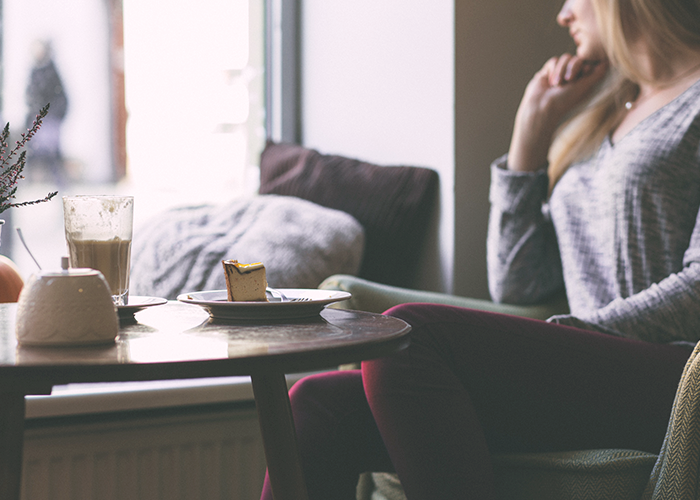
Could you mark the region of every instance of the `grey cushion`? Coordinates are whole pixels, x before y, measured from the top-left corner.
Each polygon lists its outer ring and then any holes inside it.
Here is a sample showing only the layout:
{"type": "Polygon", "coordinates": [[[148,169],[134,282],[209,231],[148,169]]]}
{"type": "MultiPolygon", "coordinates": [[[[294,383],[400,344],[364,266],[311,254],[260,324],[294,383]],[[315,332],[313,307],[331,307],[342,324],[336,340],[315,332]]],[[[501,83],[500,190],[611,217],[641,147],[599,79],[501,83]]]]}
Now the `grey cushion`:
{"type": "Polygon", "coordinates": [[[130,294],[175,298],[179,293],[226,288],[221,260],[236,259],[243,263],[261,262],[265,264],[269,286],[281,288],[315,288],[327,277],[337,272],[358,273],[363,252],[364,234],[362,226],[349,214],[317,205],[311,202],[292,197],[268,195],[236,200],[224,206],[184,207],[163,212],[134,230],[130,294]]]}

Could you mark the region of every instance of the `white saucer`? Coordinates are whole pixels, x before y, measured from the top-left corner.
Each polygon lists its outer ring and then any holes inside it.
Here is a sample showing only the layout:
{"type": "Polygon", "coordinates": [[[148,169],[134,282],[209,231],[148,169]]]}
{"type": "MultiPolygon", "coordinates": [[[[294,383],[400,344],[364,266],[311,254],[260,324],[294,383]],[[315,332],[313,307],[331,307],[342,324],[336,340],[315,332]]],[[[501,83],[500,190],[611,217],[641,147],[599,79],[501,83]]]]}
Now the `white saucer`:
{"type": "Polygon", "coordinates": [[[129,296],[128,304],[124,305],[117,305],[118,315],[120,319],[133,317],[132,316],[137,312],[145,308],[160,305],[167,303],[167,299],[158,297],[138,296],[129,296]]]}
{"type": "Polygon", "coordinates": [[[246,302],[242,301],[232,302],[227,301],[227,290],[219,290],[195,292],[182,294],[177,297],[179,301],[200,306],[208,311],[212,318],[227,320],[272,320],[305,318],[316,316],[329,304],[339,301],[350,299],[351,294],[347,292],[333,291],[314,289],[277,289],[285,295],[286,301],[276,298],[270,299],[270,302],[246,302]]]}

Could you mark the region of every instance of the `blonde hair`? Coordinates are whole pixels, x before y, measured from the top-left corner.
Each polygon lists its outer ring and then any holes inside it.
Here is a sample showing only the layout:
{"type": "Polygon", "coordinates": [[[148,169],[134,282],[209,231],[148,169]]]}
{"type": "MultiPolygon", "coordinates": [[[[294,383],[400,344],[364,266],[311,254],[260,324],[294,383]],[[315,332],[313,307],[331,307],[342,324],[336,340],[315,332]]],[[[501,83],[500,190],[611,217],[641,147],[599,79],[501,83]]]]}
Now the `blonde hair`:
{"type": "Polygon", "coordinates": [[[700,0],[593,0],[593,5],[602,40],[611,68],[608,75],[586,103],[572,114],[571,118],[560,127],[549,152],[549,166],[550,190],[572,163],[591,157],[602,141],[620,124],[626,110],[623,103],[634,99],[639,91],[638,83],[648,81],[637,69],[632,54],[630,41],[639,36],[644,36],[656,57],[664,58],[672,54],[681,54],[692,48],[700,48],[700,0]]]}

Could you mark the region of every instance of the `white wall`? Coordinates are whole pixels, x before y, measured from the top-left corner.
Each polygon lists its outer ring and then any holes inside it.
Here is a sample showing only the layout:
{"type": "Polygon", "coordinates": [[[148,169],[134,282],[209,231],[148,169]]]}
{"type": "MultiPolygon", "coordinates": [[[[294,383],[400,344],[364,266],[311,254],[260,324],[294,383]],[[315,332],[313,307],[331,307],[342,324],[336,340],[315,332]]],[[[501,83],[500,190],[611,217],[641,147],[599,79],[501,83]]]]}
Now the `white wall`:
{"type": "Polygon", "coordinates": [[[485,243],[489,207],[488,194],[490,175],[489,165],[495,159],[507,151],[512,131],[513,119],[526,84],[549,57],[563,52],[570,44],[567,32],[556,24],[556,14],[563,2],[559,0],[455,0],[456,37],[455,42],[456,112],[455,129],[455,255],[454,294],[488,299],[485,243]]]}
{"type": "Polygon", "coordinates": [[[408,165],[429,167],[439,171],[441,180],[441,219],[439,225],[439,243],[436,231],[423,265],[424,277],[420,280],[422,287],[437,290],[451,290],[453,252],[454,102],[454,67],[453,0],[415,0],[407,4],[406,0],[304,0],[302,8],[302,132],[304,144],[325,153],[345,155],[384,165],[408,165]]]}

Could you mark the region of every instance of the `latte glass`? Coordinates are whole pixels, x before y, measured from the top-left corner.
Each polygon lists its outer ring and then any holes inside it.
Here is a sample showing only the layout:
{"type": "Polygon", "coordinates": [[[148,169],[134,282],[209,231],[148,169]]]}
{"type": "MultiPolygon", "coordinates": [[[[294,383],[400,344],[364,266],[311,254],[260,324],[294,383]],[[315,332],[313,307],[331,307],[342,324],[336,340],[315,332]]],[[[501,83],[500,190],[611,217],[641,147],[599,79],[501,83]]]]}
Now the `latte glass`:
{"type": "Polygon", "coordinates": [[[64,220],[65,234],[71,267],[97,269],[103,274],[111,290],[113,300],[116,305],[124,305],[128,304],[131,247],[133,226],[133,212],[134,200],[132,196],[83,195],[63,197],[64,220]]]}

